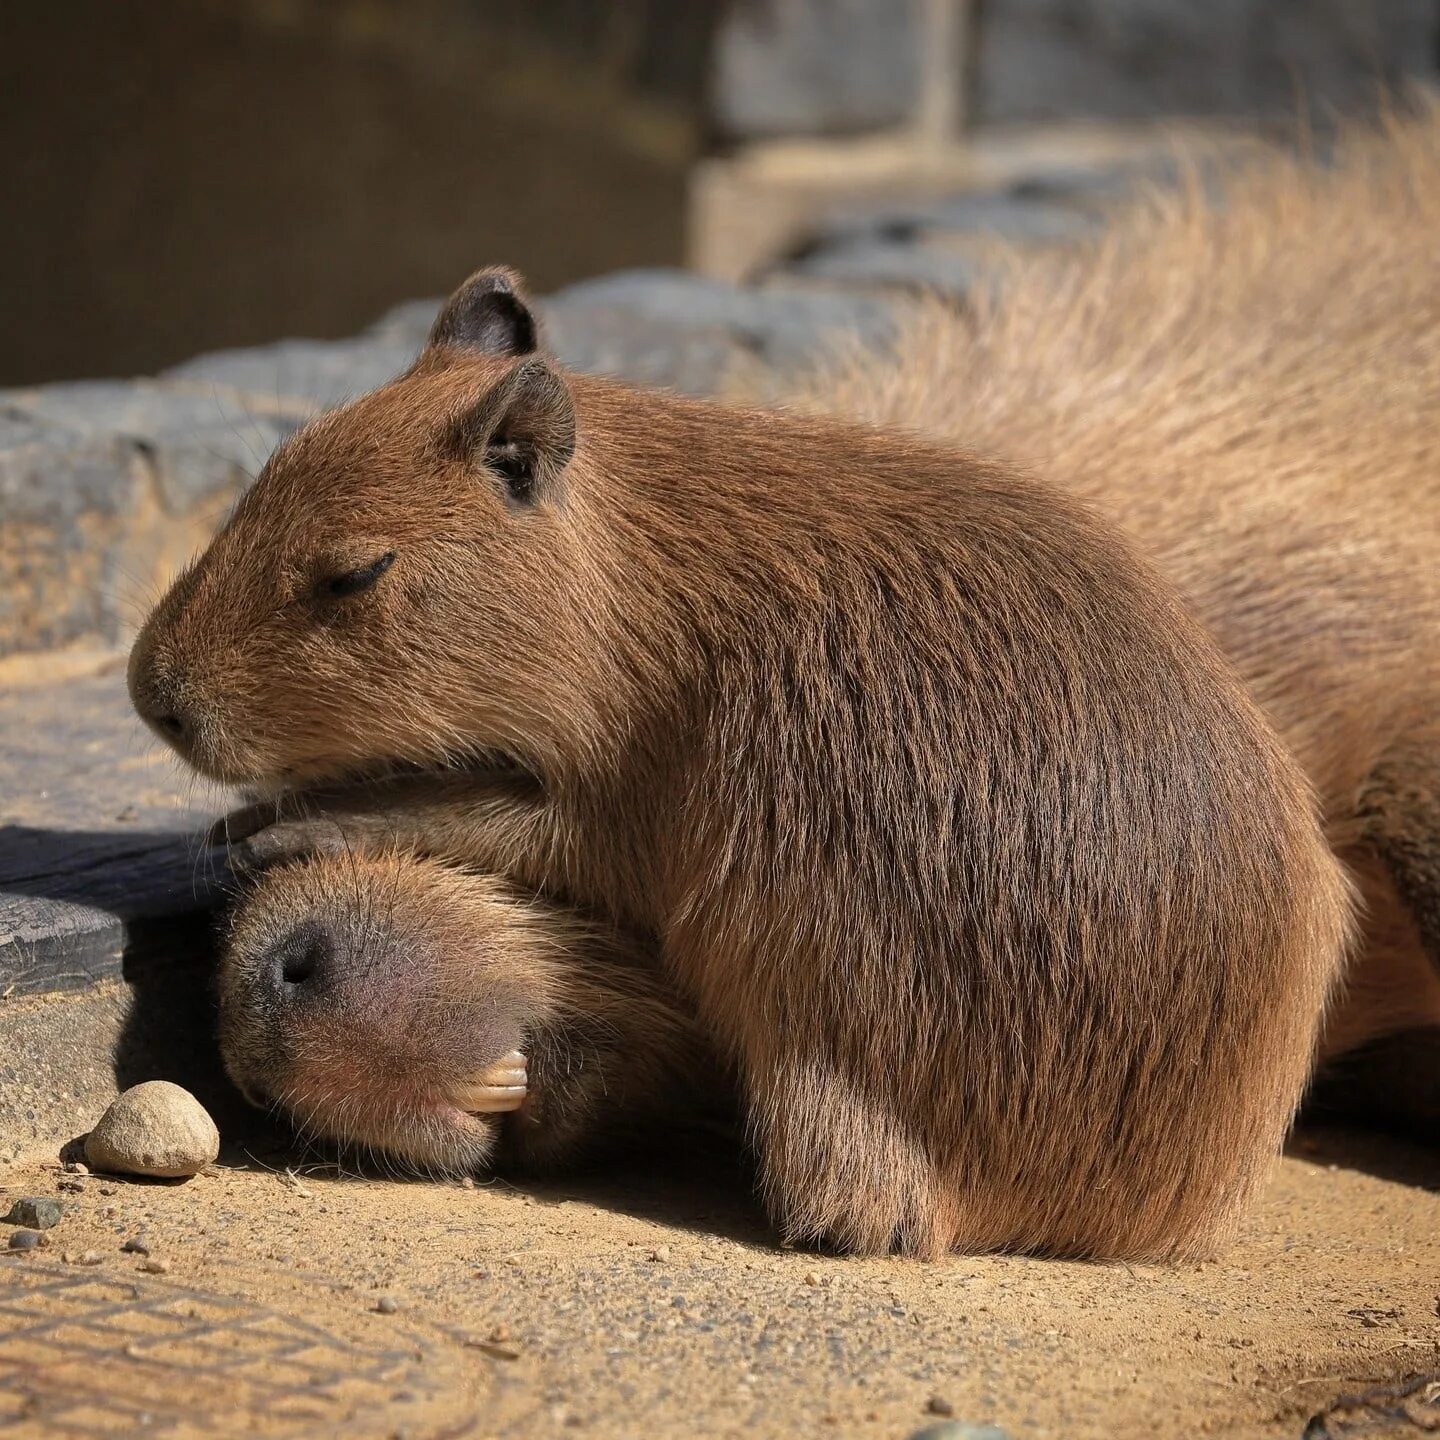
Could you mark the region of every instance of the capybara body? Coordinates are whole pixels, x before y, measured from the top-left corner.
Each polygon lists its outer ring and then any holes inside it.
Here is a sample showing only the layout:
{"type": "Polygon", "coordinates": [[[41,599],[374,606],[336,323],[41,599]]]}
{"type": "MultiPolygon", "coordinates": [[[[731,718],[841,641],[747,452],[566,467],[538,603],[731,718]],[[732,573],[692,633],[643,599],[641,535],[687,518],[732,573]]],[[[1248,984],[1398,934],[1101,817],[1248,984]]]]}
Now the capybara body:
{"type": "Polygon", "coordinates": [[[267,870],[234,908],[225,938],[219,980],[222,1055],[233,1079],[255,1103],[278,1105],[316,1137],[342,1140],[428,1173],[466,1174],[488,1164],[523,1173],[546,1173],[667,1130],[725,1121],[733,1087],[692,1017],[656,970],[652,949],[604,924],[518,894],[495,876],[471,874],[409,853],[317,857],[267,870]]]}
{"type": "Polygon", "coordinates": [[[967,320],[937,305],[919,316],[884,364],[865,362],[827,378],[814,397],[824,407],[1004,455],[1033,467],[1115,518],[1172,580],[1233,661],[1315,786],[1332,844],[1349,864],[1362,897],[1362,933],[1350,982],[1327,1027],[1325,1052],[1338,1055],[1378,1036],[1440,1021],[1440,411],[1440,113],[1433,110],[1374,134],[1356,134],[1328,168],[1277,159],[1241,171],[1217,206],[1188,193],[1162,197],[1116,226],[1096,250],[1012,268],[998,295],[967,320]]]}
{"type": "Polygon", "coordinates": [[[1350,898],[1301,774],[1207,634],[1114,527],[1046,481],[979,455],[852,423],[713,406],[558,372],[536,351],[533,319],[508,275],[484,271],[451,299],[416,365],[397,381],[309,425],[279,449],[211,547],[160,603],[136,646],[130,678],[138,709],[202,772],[276,793],[306,791],[304,815],[253,836],[253,854],[304,852],[337,823],[348,845],[413,847],[588,909],[655,939],[662,965],[737,1078],[766,1203],[783,1236],[867,1252],[1007,1249],[1074,1255],[1153,1257],[1211,1253],[1263,1179],[1308,1075],[1325,1000],[1341,964],[1350,898]]]}

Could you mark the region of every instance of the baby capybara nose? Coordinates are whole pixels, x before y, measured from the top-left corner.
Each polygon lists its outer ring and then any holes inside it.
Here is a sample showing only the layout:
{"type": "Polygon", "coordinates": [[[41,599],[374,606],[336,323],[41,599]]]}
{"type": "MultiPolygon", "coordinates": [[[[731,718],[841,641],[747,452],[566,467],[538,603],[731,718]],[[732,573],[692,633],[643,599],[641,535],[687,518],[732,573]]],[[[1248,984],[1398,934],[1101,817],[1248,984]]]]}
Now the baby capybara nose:
{"type": "Polygon", "coordinates": [[[276,944],[266,959],[266,971],[274,996],[286,1002],[320,999],[335,986],[341,968],[337,962],[338,941],[334,932],[323,921],[312,919],[290,931],[276,944]]]}

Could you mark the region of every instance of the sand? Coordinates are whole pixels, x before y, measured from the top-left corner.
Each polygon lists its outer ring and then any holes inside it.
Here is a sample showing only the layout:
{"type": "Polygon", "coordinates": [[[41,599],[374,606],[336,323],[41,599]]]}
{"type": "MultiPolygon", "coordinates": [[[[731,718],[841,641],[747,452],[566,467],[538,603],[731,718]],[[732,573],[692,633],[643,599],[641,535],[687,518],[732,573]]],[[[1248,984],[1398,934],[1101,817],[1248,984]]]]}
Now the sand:
{"type": "Polygon", "coordinates": [[[389,1436],[908,1436],[946,1412],[1023,1437],[1295,1436],[1343,1395],[1434,1374],[1409,1402],[1411,1417],[1371,1430],[1375,1407],[1336,1409],[1311,1436],[1417,1434],[1440,1425],[1440,1261],[1440,1155],[1401,1142],[1309,1131],[1292,1147],[1235,1249],[1217,1262],[1173,1268],[959,1257],[938,1264],[841,1258],[777,1249],[739,1178],[725,1173],[643,1174],[644,1162],[563,1185],[447,1184],[346,1175],[260,1143],[183,1184],[72,1176],[34,1159],[0,1172],[6,1195],[59,1194],[69,1208],[42,1251],[0,1258],[0,1417],[30,1407],[14,1434],[51,1434],[74,1414],[144,1415],[146,1434],[389,1436]],[[120,1250],[140,1234],[149,1256],[120,1250]]]}

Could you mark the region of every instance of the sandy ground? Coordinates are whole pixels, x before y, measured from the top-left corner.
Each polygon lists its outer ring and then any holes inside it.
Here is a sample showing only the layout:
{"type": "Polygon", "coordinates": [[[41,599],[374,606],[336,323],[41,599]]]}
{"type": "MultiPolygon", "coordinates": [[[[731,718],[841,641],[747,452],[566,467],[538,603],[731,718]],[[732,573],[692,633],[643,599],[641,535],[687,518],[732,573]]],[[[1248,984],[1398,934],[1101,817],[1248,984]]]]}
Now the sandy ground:
{"type": "MultiPolygon", "coordinates": [[[[776,1249],[738,1176],[710,1173],[613,1175],[520,1191],[499,1181],[471,1187],[340,1175],[260,1143],[185,1184],[65,1175],[53,1160],[0,1170],[5,1195],[56,1194],[68,1207],[45,1249],[0,1258],[0,1432],[26,1435],[114,1434],[117,1414],[144,1435],[551,1436],[910,1435],[950,1409],[957,1420],[1000,1425],[1012,1437],[1297,1436],[1340,1395],[1440,1370],[1440,1156],[1397,1142],[1310,1131],[1292,1147],[1237,1248],[1220,1262],[1174,1269],[959,1257],[941,1264],[851,1260],[776,1249]],[[143,1235],[149,1257],[120,1248],[143,1235]]],[[[1440,1423],[1426,1390],[1378,1430],[1376,1409],[1335,1411],[1314,1436],[1415,1434],[1440,1423]]]]}

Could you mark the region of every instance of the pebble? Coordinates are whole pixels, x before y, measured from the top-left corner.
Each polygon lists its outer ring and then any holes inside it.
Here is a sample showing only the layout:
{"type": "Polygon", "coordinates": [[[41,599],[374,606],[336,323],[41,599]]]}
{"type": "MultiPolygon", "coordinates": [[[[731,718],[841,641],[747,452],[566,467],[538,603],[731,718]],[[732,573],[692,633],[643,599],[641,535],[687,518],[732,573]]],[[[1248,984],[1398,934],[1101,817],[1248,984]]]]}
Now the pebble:
{"type": "Polygon", "coordinates": [[[19,1229],[10,1234],[8,1245],[10,1249],[20,1251],[30,1250],[40,1248],[44,1238],[38,1231],[26,1229],[19,1229]]]}
{"type": "Polygon", "coordinates": [[[14,1202],[5,1218],[6,1222],[38,1231],[51,1228],[61,1220],[63,1212],[61,1203],[49,1197],[30,1196],[19,1198],[14,1202]]]}
{"type": "Polygon", "coordinates": [[[946,1420],[939,1423],[927,1426],[912,1433],[907,1440],[1011,1440],[1006,1432],[992,1424],[977,1424],[964,1421],[946,1420]]]}
{"type": "Polygon", "coordinates": [[[378,1313],[388,1315],[397,1313],[400,1307],[398,1302],[395,1298],[388,1295],[382,1295],[376,1302],[374,1308],[378,1313]]]}
{"type": "Polygon", "coordinates": [[[151,1252],[151,1246],[148,1238],[142,1233],[131,1237],[124,1242],[120,1248],[123,1253],[131,1253],[143,1256],[149,1256],[151,1252]]]}
{"type": "Polygon", "coordinates": [[[99,1252],[92,1250],[88,1250],[81,1252],[64,1252],[61,1258],[64,1263],[82,1266],[94,1266],[102,1263],[103,1257],[99,1252]]]}
{"type": "Polygon", "coordinates": [[[164,1274],[169,1273],[172,1264],[168,1259],[161,1257],[150,1257],[141,1261],[137,1268],[142,1272],[152,1274],[164,1274]]]}
{"type": "Polygon", "coordinates": [[[85,1141],[86,1162],[95,1170],[169,1178],[191,1177],[217,1158],[220,1138],[213,1120],[191,1093],[167,1081],[148,1081],[128,1089],[112,1103],[85,1141]]]}
{"type": "Polygon", "coordinates": [[[950,1417],[954,1415],[954,1406],[952,1402],[938,1394],[930,1396],[926,1406],[927,1412],[933,1415],[943,1417],[950,1417]]]}
{"type": "Polygon", "coordinates": [[[668,1262],[671,1257],[671,1251],[668,1246],[662,1245],[650,1250],[648,1259],[654,1262],[668,1262]]]}

